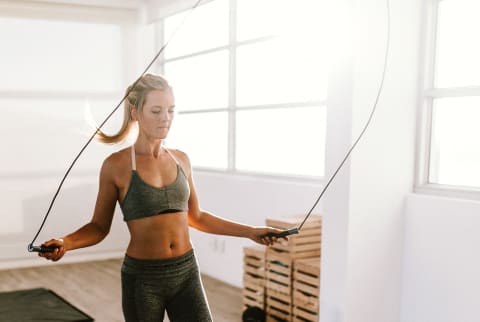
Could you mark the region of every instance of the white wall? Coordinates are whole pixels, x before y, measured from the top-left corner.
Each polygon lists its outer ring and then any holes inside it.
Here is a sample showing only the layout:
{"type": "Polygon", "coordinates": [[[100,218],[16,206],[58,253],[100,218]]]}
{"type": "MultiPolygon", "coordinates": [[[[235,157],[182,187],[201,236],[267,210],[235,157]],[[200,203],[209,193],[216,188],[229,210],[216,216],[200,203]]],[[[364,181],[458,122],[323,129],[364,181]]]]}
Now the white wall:
{"type": "MultiPolygon", "coordinates": [[[[0,160],[0,190],[3,207],[0,228],[0,268],[47,264],[47,262],[26,251],[41,222],[55,191],[70,163],[91,134],[83,110],[83,98],[96,93],[82,92],[75,94],[71,100],[54,101],[49,99],[49,93],[31,91],[27,88],[14,91],[2,90],[2,94],[10,100],[4,99],[0,107],[3,122],[0,131],[0,144],[3,148],[0,160]],[[18,104],[16,97],[21,99],[18,104]]],[[[38,244],[48,239],[61,236],[87,222],[91,217],[97,190],[97,176],[102,160],[116,149],[93,142],[80,158],[63,187],[42,232],[36,242],[38,244]]],[[[70,19],[86,22],[101,21],[119,25],[131,44],[135,34],[134,24],[137,20],[137,11],[118,3],[121,8],[101,8],[88,6],[82,7],[54,4],[43,1],[38,3],[30,2],[7,2],[2,2],[2,16],[39,18],[70,19]]],[[[111,235],[103,243],[96,247],[75,252],[65,258],[65,262],[109,257],[122,255],[128,238],[126,228],[122,225],[120,216],[116,216],[111,235]]],[[[131,52],[120,52],[119,56],[129,62],[130,69],[135,69],[137,56],[131,52]]],[[[116,115],[106,127],[109,132],[111,124],[119,123],[121,116],[116,115]]],[[[129,70],[117,71],[124,77],[120,81],[123,85],[129,70]]],[[[95,110],[93,114],[104,116],[103,111],[95,110]]]]}
{"type": "Polygon", "coordinates": [[[478,249],[480,242],[480,236],[478,232],[480,225],[480,202],[443,197],[413,194],[408,196],[407,200],[405,238],[403,271],[402,322],[473,322],[479,320],[478,308],[480,303],[479,297],[480,283],[480,253],[478,249]]]}
{"type": "MultiPolygon", "coordinates": [[[[320,185],[316,183],[302,182],[292,182],[283,180],[232,175],[226,175],[202,172],[196,174],[196,184],[199,195],[201,207],[225,218],[250,225],[265,225],[265,218],[276,218],[291,215],[305,214],[311,207],[320,190],[320,185]]],[[[192,238],[197,252],[202,272],[221,279],[233,285],[242,286],[243,270],[243,247],[255,244],[249,240],[230,237],[221,237],[202,233],[192,230],[192,238]]]]}
{"type": "MultiPolygon", "coordinates": [[[[35,253],[27,253],[27,246],[33,238],[40,224],[44,214],[53,195],[55,186],[59,183],[60,175],[44,175],[28,173],[21,175],[17,173],[13,176],[1,175],[0,191],[4,207],[0,232],[0,268],[7,268],[48,264],[45,260],[38,258],[35,253]]],[[[98,179],[93,175],[80,175],[76,174],[69,178],[60,194],[48,220],[36,243],[37,244],[49,239],[59,237],[81,226],[90,219],[96,196],[98,179]]],[[[64,262],[95,259],[122,255],[126,245],[128,233],[121,220],[121,215],[118,211],[112,229],[112,233],[100,245],[87,249],[79,250],[68,254],[64,262]]]]}
{"type": "MultiPolygon", "coordinates": [[[[320,311],[322,322],[400,322],[400,309],[402,277],[403,221],[405,195],[412,191],[414,171],[415,114],[417,98],[418,56],[420,25],[419,1],[391,0],[391,45],[387,73],[383,90],[373,122],[329,193],[324,203],[324,225],[321,274],[320,311]]],[[[347,53],[340,53],[336,58],[336,64],[342,68],[333,69],[329,96],[329,112],[327,146],[327,173],[332,173],[340,160],[362,129],[373,106],[381,78],[386,35],[386,1],[380,0],[364,1],[344,1],[345,8],[349,9],[349,22],[352,26],[350,44],[344,44],[347,53]]]]}

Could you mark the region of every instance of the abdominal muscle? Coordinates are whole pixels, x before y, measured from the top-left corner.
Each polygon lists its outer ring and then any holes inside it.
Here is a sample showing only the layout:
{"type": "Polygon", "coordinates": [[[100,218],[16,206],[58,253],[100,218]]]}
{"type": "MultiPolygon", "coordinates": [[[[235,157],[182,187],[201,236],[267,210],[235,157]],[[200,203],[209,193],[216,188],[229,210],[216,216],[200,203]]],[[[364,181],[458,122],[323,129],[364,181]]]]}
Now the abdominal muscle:
{"type": "Polygon", "coordinates": [[[178,212],[174,213],[161,214],[128,221],[127,223],[131,238],[127,250],[127,255],[133,258],[142,259],[166,259],[181,256],[193,248],[189,236],[187,212],[178,212]]]}

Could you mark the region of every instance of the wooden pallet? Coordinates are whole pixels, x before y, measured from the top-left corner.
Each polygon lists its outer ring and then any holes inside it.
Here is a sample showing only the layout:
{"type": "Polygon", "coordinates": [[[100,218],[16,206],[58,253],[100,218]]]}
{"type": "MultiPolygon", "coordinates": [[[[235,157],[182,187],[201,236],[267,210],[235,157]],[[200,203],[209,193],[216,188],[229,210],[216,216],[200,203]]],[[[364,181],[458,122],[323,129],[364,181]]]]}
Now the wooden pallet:
{"type": "Polygon", "coordinates": [[[284,294],[280,292],[277,292],[271,289],[266,289],[266,309],[265,307],[266,314],[266,322],[285,321],[291,321],[293,314],[292,299],[291,295],[284,294]]]}
{"type": "MultiPolygon", "coordinates": [[[[311,215],[302,228],[299,234],[289,236],[289,241],[281,240],[270,247],[278,251],[288,253],[296,259],[301,258],[319,257],[321,253],[321,229],[322,221],[320,215],[311,215]]],[[[298,227],[303,220],[303,216],[291,216],[293,217],[277,218],[270,218],[266,220],[266,225],[276,228],[283,229],[289,229],[293,227],[298,227]]]]}
{"type": "Polygon", "coordinates": [[[252,246],[244,247],[244,257],[246,257],[255,258],[259,260],[263,260],[265,259],[266,247],[262,245],[256,245],[252,246]]]}
{"type": "Polygon", "coordinates": [[[294,321],[318,321],[319,313],[320,272],[320,258],[314,258],[310,259],[303,259],[295,261],[293,271],[293,311],[294,321]]]}
{"type": "MultiPolygon", "coordinates": [[[[292,216],[276,218],[267,218],[265,223],[269,226],[281,229],[289,229],[293,227],[298,227],[304,219],[305,215],[294,215],[292,216]]],[[[321,228],[322,224],[322,216],[319,214],[312,214],[305,223],[301,231],[310,229],[321,228]]],[[[295,236],[294,234],[290,236],[295,236]]]]}
{"type": "Polygon", "coordinates": [[[265,306],[265,288],[256,284],[253,284],[249,282],[244,280],[243,297],[243,301],[244,309],[248,307],[258,307],[264,310],[265,306]]]}
{"type": "Polygon", "coordinates": [[[303,308],[293,306],[293,313],[292,321],[295,322],[318,322],[319,320],[319,315],[318,311],[315,312],[303,309],[303,308]]]}
{"type": "Polygon", "coordinates": [[[279,252],[274,249],[268,248],[266,254],[266,288],[273,291],[282,293],[290,296],[292,293],[292,278],[293,258],[289,254],[285,253],[279,252]]]}
{"type": "Polygon", "coordinates": [[[244,284],[243,293],[243,309],[253,306],[265,309],[265,254],[266,250],[265,246],[256,245],[258,246],[244,247],[244,263],[243,286],[244,284]]]}
{"type": "Polygon", "coordinates": [[[265,275],[265,256],[266,250],[265,246],[259,246],[247,247],[244,248],[244,275],[252,276],[253,279],[264,279],[265,275]]]}

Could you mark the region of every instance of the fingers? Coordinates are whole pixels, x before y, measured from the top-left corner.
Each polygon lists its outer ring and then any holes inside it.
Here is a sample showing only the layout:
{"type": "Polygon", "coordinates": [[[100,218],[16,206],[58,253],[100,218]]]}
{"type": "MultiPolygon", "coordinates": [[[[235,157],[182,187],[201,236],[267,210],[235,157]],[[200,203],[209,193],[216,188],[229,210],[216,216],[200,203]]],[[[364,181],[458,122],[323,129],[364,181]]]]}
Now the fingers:
{"type": "Polygon", "coordinates": [[[55,248],[54,251],[50,252],[40,252],[39,251],[38,256],[43,257],[49,260],[56,261],[57,261],[63,256],[60,250],[60,248],[55,248]]]}
{"type": "Polygon", "coordinates": [[[55,261],[55,262],[61,259],[64,255],[66,251],[63,245],[63,240],[61,239],[52,239],[42,244],[42,246],[47,247],[55,247],[53,251],[49,252],[39,252],[38,255],[39,257],[43,257],[49,260],[55,261]]]}
{"type": "Polygon", "coordinates": [[[276,241],[280,238],[285,240],[288,241],[288,239],[287,235],[283,234],[284,232],[284,230],[282,230],[274,228],[268,228],[268,234],[273,234],[275,238],[275,242],[276,241]]]}
{"type": "MultiPolygon", "coordinates": [[[[279,241],[280,238],[276,236],[273,234],[278,234],[284,231],[282,230],[269,227],[262,227],[259,232],[260,236],[260,241],[256,241],[260,243],[269,246],[271,246],[279,241]]],[[[286,237],[281,237],[282,240],[288,241],[288,237],[284,236],[286,237]]]]}
{"type": "Polygon", "coordinates": [[[275,237],[274,237],[263,235],[261,238],[262,243],[265,245],[270,246],[277,242],[277,238],[275,237]]]}

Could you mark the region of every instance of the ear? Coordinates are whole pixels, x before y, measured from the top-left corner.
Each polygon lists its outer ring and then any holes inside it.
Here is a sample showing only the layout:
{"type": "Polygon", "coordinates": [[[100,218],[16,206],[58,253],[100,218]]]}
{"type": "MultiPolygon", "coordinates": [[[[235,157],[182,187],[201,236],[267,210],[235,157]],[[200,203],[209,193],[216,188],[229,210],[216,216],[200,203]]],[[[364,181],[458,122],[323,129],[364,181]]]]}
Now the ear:
{"type": "Polygon", "coordinates": [[[133,121],[137,121],[138,119],[138,112],[136,108],[132,108],[131,111],[131,118],[133,121]]]}

